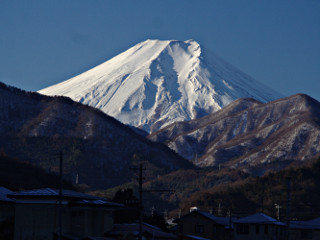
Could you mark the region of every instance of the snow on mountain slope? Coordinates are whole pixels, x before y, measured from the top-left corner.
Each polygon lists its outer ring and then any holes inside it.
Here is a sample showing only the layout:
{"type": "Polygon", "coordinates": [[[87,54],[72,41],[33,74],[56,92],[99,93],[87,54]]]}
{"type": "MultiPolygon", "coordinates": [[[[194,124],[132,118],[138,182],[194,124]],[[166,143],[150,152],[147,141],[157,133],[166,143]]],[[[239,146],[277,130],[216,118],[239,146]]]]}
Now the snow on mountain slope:
{"type": "Polygon", "coordinates": [[[238,98],[251,97],[263,102],[270,102],[283,96],[258,82],[203,48],[195,40],[181,41],[169,40],[165,41],[157,40],[146,40],[96,67],[73,78],[39,91],[40,93],[48,95],[63,95],[88,105],[98,108],[126,124],[142,128],[149,132],[153,132],[173,122],[194,119],[216,111],[227,105],[238,98]]]}
{"type": "Polygon", "coordinates": [[[280,99],[264,104],[253,99],[238,99],[226,107],[215,113],[201,118],[189,121],[174,123],[148,136],[149,139],[158,142],[162,142],[181,155],[199,166],[217,166],[220,164],[230,167],[236,167],[261,164],[273,162],[287,161],[302,161],[319,157],[320,155],[320,103],[314,99],[304,94],[297,94],[292,96],[280,99]]]}
{"type": "Polygon", "coordinates": [[[152,142],[134,132],[128,127],[97,109],[75,102],[65,97],[50,97],[31,92],[27,92],[6,85],[0,82],[0,139],[1,153],[11,157],[37,165],[49,171],[57,171],[59,161],[54,161],[57,152],[63,151],[64,161],[64,176],[71,181],[77,174],[81,183],[96,189],[112,187],[131,181],[133,172],[130,167],[137,165],[137,158],[145,160],[144,165],[146,169],[145,176],[149,179],[177,169],[188,169],[193,168],[192,164],[162,144],[152,142]]]}

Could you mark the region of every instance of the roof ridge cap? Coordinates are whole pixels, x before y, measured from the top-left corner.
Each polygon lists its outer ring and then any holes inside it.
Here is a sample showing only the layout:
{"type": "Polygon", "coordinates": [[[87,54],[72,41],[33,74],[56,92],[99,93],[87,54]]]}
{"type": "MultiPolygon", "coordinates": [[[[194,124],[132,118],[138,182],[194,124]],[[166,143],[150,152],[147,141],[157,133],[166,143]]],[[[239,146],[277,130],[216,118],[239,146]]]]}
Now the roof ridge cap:
{"type": "Polygon", "coordinates": [[[58,194],[58,192],[54,189],[50,188],[46,188],[46,190],[50,193],[54,194],[58,194]]]}

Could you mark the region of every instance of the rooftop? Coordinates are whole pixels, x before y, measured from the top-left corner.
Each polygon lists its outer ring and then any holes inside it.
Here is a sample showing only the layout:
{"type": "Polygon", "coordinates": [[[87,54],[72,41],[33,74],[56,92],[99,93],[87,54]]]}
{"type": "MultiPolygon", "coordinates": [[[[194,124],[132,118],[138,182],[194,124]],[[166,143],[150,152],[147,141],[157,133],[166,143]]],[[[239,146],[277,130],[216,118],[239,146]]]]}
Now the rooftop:
{"type": "MultiPolygon", "coordinates": [[[[16,198],[55,198],[59,197],[59,189],[45,188],[43,189],[37,189],[18,192],[16,192],[9,195],[13,197],[16,198]]],[[[103,198],[78,192],[71,190],[62,189],[62,197],[65,198],[77,199],[98,200],[104,200],[103,198]]]]}
{"type": "Polygon", "coordinates": [[[290,224],[290,228],[295,229],[315,229],[320,230],[320,218],[316,218],[308,221],[291,221],[290,224]]]}
{"type": "MultiPolygon", "coordinates": [[[[173,234],[164,231],[158,227],[146,223],[142,223],[142,230],[143,234],[148,234],[156,238],[157,239],[177,239],[177,237],[173,234]]],[[[129,232],[133,233],[134,236],[138,236],[139,232],[139,224],[133,223],[135,224],[114,224],[114,229],[107,233],[108,236],[119,236],[125,233],[129,233],[129,232]]]]}
{"type": "Polygon", "coordinates": [[[278,225],[285,226],[285,224],[284,223],[273,218],[263,213],[258,213],[245,217],[239,219],[234,221],[234,223],[252,223],[265,224],[278,225]]]}
{"type": "Polygon", "coordinates": [[[14,200],[10,198],[7,197],[8,194],[12,194],[13,192],[10,190],[4,187],[0,187],[0,201],[5,202],[14,202],[14,200]]]}
{"type": "MultiPolygon", "coordinates": [[[[213,221],[218,224],[226,226],[229,226],[230,224],[230,217],[227,216],[225,217],[216,216],[208,212],[201,211],[199,210],[195,210],[183,216],[180,219],[174,220],[178,222],[179,220],[184,218],[193,214],[199,214],[213,221]]],[[[234,218],[233,217],[231,222],[232,222],[236,219],[234,218]]]]}

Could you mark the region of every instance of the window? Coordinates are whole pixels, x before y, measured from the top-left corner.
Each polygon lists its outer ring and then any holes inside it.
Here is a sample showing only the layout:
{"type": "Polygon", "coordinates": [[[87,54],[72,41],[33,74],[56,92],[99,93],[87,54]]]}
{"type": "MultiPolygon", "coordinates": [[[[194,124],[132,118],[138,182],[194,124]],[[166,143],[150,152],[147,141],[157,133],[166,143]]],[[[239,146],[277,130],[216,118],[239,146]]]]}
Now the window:
{"type": "Polygon", "coordinates": [[[268,234],[269,230],[268,232],[268,225],[265,225],[264,228],[264,234],[268,234]]]}
{"type": "Polygon", "coordinates": [[[259,225],[254,226],[256,227],[256,234],[259,234],[259,229],[260,231],[259,225]]]}
{"type": "Polygon", "coordinates": [[[238,234],[249,234],[249,224],[239,224],[238,223],[237,228],[236,230],[238,234]]]}
{"type": "Polygon", "coordinates": [[[196,225],[195,228],[195,233],[204,233],[204,226],[202,225],[196,225]]]}

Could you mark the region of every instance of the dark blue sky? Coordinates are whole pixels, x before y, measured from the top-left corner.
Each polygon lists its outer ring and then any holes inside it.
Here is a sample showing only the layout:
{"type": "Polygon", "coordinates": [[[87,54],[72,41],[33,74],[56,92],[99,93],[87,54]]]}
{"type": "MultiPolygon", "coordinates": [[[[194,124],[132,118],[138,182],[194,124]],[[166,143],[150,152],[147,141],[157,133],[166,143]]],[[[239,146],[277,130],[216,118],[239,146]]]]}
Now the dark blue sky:
{"type": "Polygon", "coordinates": [[[0,81],[22,89],[35,91],[75,76],[124,51],[141,41],[148,39],[174,39],[181,40],[194,39],[219,56],[253,77],[285,95],[290,95],[302,92],[320,100],[320,1],[316,0],[218,0],[89,0],[85,1],[79,0],[26,0],[22,1],[10,0],[0,0],[0,81]]]}

